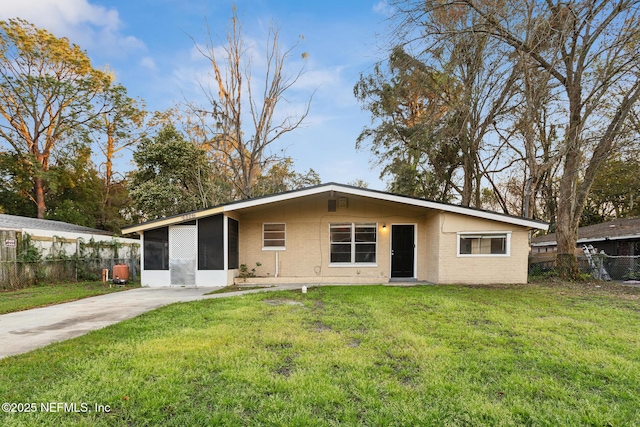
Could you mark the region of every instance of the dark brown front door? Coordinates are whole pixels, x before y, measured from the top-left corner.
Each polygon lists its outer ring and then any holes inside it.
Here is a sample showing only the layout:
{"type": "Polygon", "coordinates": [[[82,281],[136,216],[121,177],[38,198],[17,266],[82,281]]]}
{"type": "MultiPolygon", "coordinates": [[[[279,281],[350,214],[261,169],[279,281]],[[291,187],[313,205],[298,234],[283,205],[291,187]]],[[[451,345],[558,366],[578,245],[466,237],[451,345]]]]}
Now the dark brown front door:
{"type": "Polygon", "coordinates": [[[414,225],[392,225],[391,234],[391,278],[414,278],[414,250],[415,246],[414,239],[415,229],[414,225]]]}

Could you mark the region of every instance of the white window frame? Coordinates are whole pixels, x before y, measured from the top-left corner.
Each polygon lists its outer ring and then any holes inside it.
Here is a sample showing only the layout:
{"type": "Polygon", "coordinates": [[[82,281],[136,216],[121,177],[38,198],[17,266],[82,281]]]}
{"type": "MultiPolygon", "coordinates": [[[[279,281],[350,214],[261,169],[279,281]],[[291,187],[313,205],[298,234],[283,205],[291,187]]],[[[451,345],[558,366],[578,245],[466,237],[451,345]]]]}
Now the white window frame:
{"type": "MultiPolygon", "coordinates": [[[[329,267],[378,267],[379,252],[378,250],[379,224],[377,223],[359,222],[336,222],[328,224],[328,251],[329,267]],[[331,239],[331,231],[332,225],[340,225],[342,224],[346,225],[349,224],[351,228],[351,262],[331,262],[331,248],[332,244],[331,239]],[[356,226],[370,226],[375,227],[376,232],[375,249],[375,257],[376,261],[372,263],[368,262],[356,262],[355,259],[356,254],[355,247],[358,244],[355,241],[355,234],[356,226]]],[[[375,242],[369,242],[370,244],[375,242]]]]}
{"type": "Polygon", "coordinates": [[[511,245],[511,231],[483,231],[479,232],[457,232],[457,257],[510,257],[511,245]],[[481,238],[494,236],[497,237],[506,236],[506,246],[504,254],[461,254],[461,238],[470,236],[480,236],[481,238]]]}
{"type": "MultiPolygon", "coordinates": [[[[286,223],[275,222],[273,223],[262,223],[262,251],[286,251],[286,223]],[[280,225],[284,226],[283,232],[284,232],[284,246],[265,246],[265,225],[280,225]]],[[[270,239],[273,240],[281,240],[279,239],[270,239]]]]}

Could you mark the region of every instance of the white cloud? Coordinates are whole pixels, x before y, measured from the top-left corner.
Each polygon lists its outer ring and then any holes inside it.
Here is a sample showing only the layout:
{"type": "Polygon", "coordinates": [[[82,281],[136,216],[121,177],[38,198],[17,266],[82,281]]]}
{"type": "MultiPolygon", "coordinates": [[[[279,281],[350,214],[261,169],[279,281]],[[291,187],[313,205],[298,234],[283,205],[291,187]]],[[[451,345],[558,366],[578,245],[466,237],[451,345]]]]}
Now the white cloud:
{"type": "MultiPolygon", "coordinates": [[[[209,49],[207,48],[206,44],[200,43],[195,43],[189,50],[189,60],[196,62],[206,62],[207,58],[202,53],[208,53],[209,49]]],[[[216,53],[222,51],[217,46],[215,49],[216,53]]]]}
{"type": "Polygon", "coordinates": [[[155,60],[150,57],[146,56],[141,58],[140,62],[140,66],[150,71],[157,71],[157,66],[155,60]]]}
{"type": "Polygon", "coordinates": [[[304,71],[295,84],[295,89],[308,90],[315,90],[322,86],[330,86],[335,84],[339,79],[339,70],[331,69],[314,69],[316,70],[304,71]]]}
{"type": "Polygon", "coordinates": [[[374,5],[372,9],[374,13],[376,13],[385,16],[391,16],[393,10],[386,0],[380,0],[379,2],[374,5]]]}
{"type": "Polygon", "coordinates": [[[91,4],[88,0],[20,0],[16,1],[3,2],[0,12],[0,19],[7,19],[19,17],[28,21],[39,27],[47,29],[59,37],[67,37],[73,43],[87,50],[99,49],[110,56],[120,56],[133,51],[146,50],[143,42],[135,37],[122,34],[122,22],[116,9],[91,4]]]}

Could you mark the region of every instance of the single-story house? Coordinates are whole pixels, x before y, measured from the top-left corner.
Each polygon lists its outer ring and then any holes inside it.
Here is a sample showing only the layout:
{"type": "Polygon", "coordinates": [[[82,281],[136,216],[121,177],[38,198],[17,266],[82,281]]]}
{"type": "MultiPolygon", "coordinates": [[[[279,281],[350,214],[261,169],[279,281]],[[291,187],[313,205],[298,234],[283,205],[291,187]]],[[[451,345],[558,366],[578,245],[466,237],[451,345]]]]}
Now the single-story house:
{"type": "MultiPolygon", "coordinates": [[[[597,252],[604,251],[607,255],[620,256],[629,256],[640,255],[640,218],[626,218],[578,228],[577,250],[576,253],[583,253],[582,249],[583,245],[592,245],[597,252]]],[[[555,254],[557,250],[556,233],[550,233],[534,237],[531,242],[532,254],[535,257],[542,257],[546,254],[555,254]]]]}
{"type": "Polygon", "coordinates": [[[256,278],[245,279],[254,283],[384,283],[395,280],[409,281],[414,280],[436,283],[526,283],[530,231],[536,229],[546,230],[548,225],[542,222],[503,214],[333,183],[236,202],[125,227],[123,233],[139,232],[142,236],[142,286],[223,286],[232,284],[242,271],[255,270],[256,278]]]}
{"type": "Polygon", "coordinates": [[[255,270],[256,278],[245,279],[254,283],[384,283],[395,280],[440,283],[526,283],[530,231],[536,229],[547,230],[548,223],[476,209],[333,183],[328,183],[299,190],[231,203],[126,227],[124,233],[138,232],[142,235],[142,265],[141,274],[143,286],[221,286],[233,284],[242,271],[255,270]]]}

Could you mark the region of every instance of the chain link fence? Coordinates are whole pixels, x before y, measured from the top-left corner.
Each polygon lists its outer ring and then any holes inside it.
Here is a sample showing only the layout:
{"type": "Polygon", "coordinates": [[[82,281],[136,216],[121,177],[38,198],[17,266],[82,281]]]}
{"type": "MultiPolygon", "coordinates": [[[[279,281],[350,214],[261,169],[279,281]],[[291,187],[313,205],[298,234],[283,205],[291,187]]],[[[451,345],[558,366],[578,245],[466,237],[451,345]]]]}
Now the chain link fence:
{"type": "MultiPolygon", "coordinates": [[[[602,280],[627,281],[640,281],[640,256],[614,256],[603,254],[593,254],[589,256],[577,256],[579,270],[583,273],[592,275],[595,279],[602,280]]],[[[529,275],[542,275],[551,273],[555,271],[555,260],[551,259],[541,260],[531,257],[529,264],[529,275]]]]}
{"type": "MultiPolygon", "coordinates": [[[[605,270],[612,280],[623,281],[640,281],[640,256],[618,256],[598,255],[594,257],[594,261],[605,270]]],[[[600,278],[607,278],[605,277],[595,277],[600,278]]]]}
{"type": "Polygon", "coordinates": [[[140,267],[140,260],[138,256],[134,258],[80,258],[58,259],[46,259],[35,261],[22,261],[18,260],[6,261],[0,261],[0,289],[5,290],[21,289],[38,284],[47,283],[57,283],[73,281],[91,281],[102,280],[102,269],[108,269],[110,279],[115,265],[123,264],[129,267],[130,280],[136,281],[140,267]]]}

